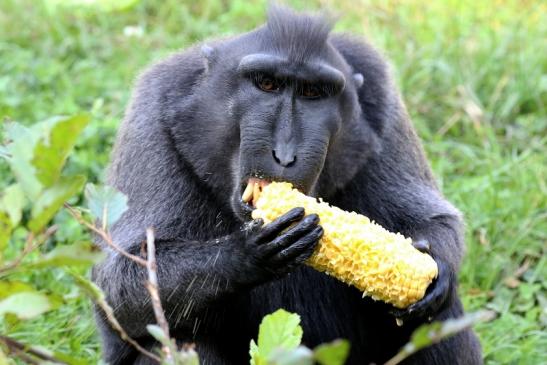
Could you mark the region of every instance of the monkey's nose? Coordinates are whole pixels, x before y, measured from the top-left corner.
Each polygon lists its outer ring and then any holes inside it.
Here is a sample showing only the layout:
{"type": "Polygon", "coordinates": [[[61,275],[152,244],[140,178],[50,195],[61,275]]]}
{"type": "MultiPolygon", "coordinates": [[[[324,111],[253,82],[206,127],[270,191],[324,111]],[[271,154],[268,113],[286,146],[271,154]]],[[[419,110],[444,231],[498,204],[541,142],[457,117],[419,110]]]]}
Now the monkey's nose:
{"type": "Polygon", "coordinates": [[[272,154],[275,161],[279,164],[284,167],[289,167],[293,166],[296,161],[296,155],[292,152],[287,149],[275,150],[276,149],[272,150],[272,154]]]}

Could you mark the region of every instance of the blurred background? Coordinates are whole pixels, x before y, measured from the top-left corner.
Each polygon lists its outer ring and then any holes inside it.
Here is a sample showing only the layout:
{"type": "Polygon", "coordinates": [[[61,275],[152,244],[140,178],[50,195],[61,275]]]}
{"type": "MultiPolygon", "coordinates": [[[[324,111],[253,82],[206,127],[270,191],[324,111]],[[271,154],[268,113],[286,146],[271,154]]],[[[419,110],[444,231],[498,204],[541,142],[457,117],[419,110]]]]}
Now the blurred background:
{"type": "MultiPolygon", "coordinates": [[[[444,193],[465,214],[467,225],[467,254],[460,275],[460,291],[467,311],[487,308],[498,312],[497,319],[477,327],[487,364],[547,364],[547,244],[547,3],[540,1],[510,0],[470,1],[366,0],[289,1],[297,9],[328,9],[338,20],[335,30],[363,35],[392,61],[393,72],[444,193]]],[[[69,171],[86,174],[91,182],[102,181],[117,127],[123,115],[135,78],[145,66],[195,42],[216,36],[245,32],[262,23],[265,17],[266,1],[180,0],[1,0],[0,5],[0,124],[11,119],[28,125],[55,115],[90,114],[92,118],[70,159],[69,171]]],[[[63,307],[33,321],[0,323],[0,332],[30,343],[69,353],[90,363],[98,362],[100,351],[89,301],[78,293],[62,271],[39,272],[27,279],[63,294],[63,307]]],[[[55,219],[60,228],[54,239],[59,243],[79,240],[86,236],[81,227],[62,211],[55,219]]],[[[5,165],[0,162],[0,190],[11,182],[5,165]]]]}

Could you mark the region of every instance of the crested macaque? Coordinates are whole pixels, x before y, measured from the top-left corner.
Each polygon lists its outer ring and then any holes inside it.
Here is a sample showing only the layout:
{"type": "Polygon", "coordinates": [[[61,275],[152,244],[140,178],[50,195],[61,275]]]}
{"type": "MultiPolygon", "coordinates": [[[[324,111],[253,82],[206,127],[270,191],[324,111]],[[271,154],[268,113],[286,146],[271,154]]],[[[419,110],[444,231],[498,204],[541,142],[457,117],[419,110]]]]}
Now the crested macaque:
{"type": "MultiPolygon", "coordinates": [[[[321,16],[272,7],[266,24],[245,34],[197,45],[153,65],[141,76],[118,134],[107,181],[128,196],[129,209],[110,231],[115,241],[128,252],[139,255],[147,226],[155,229],[160,295],[172,336],[182,343],[195,343],[202,364],[248,364],[249,341],[256,337],[261,317],[281,308],[300,314],[304,332],[303,343],[310,347],[339,338],[349,339],[351,348],[347,364],[381,364],[397,352],[415,328],[424,322],[460,316],[464,312],[456,291],[463,246],[461,215],[438,190],[421,146],[384,59],[370,45],[356,37],[331,33],[331,23],[321,16]],[[303,264],[312,253],[323,232],[319,217],[296,207],[270,224],[251,219],[252,205],[241,200],[248,181],[287,181],[308,195],[320,197],[336,207],[366,215],[389,230],[410,236],[418,249],[428,252],[439,265],[439,274],[422,299],[403,311],[365,297],[357,290],[303,264]],[[403,326],[397,326],[396,318],[403,319],[403,326]]],[[[156,321],[145,285],[146,269],[111,250],[106,260],[93,268],[94,281],[103,289],[125,331],[145,348],[154,349],[157,345],[145,328],[156,321]]],[[[466,331],[410,356],[403,364],[482,364],[480,346],[473,332],[466,331]]],[[[102,337],[104,360],[111,364],[154,363],[121,339],[97,310],[97,319],[102,337]]]]}

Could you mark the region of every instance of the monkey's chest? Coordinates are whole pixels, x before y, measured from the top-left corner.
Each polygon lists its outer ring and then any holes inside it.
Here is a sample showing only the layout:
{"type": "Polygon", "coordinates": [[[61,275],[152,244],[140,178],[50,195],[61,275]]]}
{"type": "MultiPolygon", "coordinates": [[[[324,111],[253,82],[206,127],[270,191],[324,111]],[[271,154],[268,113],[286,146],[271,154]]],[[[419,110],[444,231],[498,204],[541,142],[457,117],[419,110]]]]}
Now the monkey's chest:
{"type": "Polygon", "coordinates": [[[323,343],[328,342],[341,338],[349,340],[352,345],[352,357],[363,361],[376,352],[374,348],[382,336],[378,331],[384,332],[394,324],[393,318],[389,317],[380,303],[373,303],[368,299],[363,299],[361,295],[356,289],[349,287],[333,278],[307,267],[302,267],[284,278],[255,288],[249,295],[246,305],[240,306],[241,311],[238,316],[241,324],[248,336],[256,339],[258,328],[263,316],[282,308],[290,312],[297,313],[301,318],[301,325],[303,329],[303,344],[311,348],[323,343]]]}

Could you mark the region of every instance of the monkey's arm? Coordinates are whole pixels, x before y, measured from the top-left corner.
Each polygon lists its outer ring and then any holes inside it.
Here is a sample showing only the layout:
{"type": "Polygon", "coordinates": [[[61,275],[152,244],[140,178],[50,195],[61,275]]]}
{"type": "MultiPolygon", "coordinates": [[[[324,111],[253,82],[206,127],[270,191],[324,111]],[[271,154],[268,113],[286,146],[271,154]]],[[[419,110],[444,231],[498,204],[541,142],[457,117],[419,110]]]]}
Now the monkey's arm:
{"type": "Polygon", "coordinates": [[[385,126],[382,138],[382,150],[366,162],[364,167],[352,184],[362,198],[361,207],[369,216],[391,230],[403,233],[413,239],[417,248],[430,254],[436,260],[439,267],[439,276],[430,287],[424,298],[404,311],[394,313],[400,317],[417,316],[432,316],[450,302],[456,293],[457,276],[463,253],[463,227],[460,213],[442,195],[436,187],[419,142],[401,105],[398,115],[394,115],[395,124],[385,126]]]}
{"type": "Polygon", "coordinates": [[[335,37],[332,42],[342,53],[355,72],[363,74],[364,82],[358,91],[359,102],[361,106],[363,123],[368,123],[377,135],[380,148],[365,161],[362,168],[347,188],[350,192],[342,194],[349,197],[359,196],[357,200],[344,202],[344,197],[339,197],[341,204],[349,209],[354,207],[392,231],[400,232],[412,238],[416,243],[417,248],[430,253],[439,265],[439,277],[431,286],[424,299],[409,308],[410,312],[429,316],[440,310],[443,304],[450,302],[450,297],[455,294],[456,279],[463,253],[463,227],[460,213],[443,197],[436,185],[423,151],[397,90],[382,59],[373,48],[355,39],[343,37],[335,37]]]}
{"type": "MultiPolygon", "coordinates": [[[[223,262],[226,254],[222,248],[227,238],[214,242],[197,242],[161,241],[156,243],[156,258],[161,302],[171,328],[182,327],[191,327],[196,314],[200,314],[203,306],[234,291],[238,284],[232,279],[237,276],[237,272],[230,272],[236,268],[223,262]]],[[[115,310],[115,316],[129,335],[137,338],[146,335],[145,325],[155,323],[148,293],[145,288],[147,277],[145,268],[118,254],[113,253],[104,261],[93,269],[93,279],[105,292],[107,301],[115,310]]],[[[136,244],[129,252],[138,255],[140,250],[136,244]]]]}
{"type": "MultiPolygon", "coordinates": [[[[175,125],[189,115],[188,104],[192,97],[192,86],[198,83],[204,64],[199,55],[191,50],[174,56],[153,67],[142,76],[118,135],[109,172],[108,183],[127,195],[129,208],[111,230],[113,241],[130,253],[139,255],[146,228],[153,227],[155,231],[158,274],[161,301],[171,327],[186,333],[193,330],[199,316],[202,330],[205,326],[203,309],[222,302],[233,293],[246,290],[251,286],[287,272],[291,266],[303,261],[311,252],[321,234],[316,217],[310,216],[303,218],[304,210],[290,211],[278,221],[263,227],[259,224],[243,230],[224,204],[219,204],[211,188],[195,174],[193,169],[177,149],[168,125],[175,125]],[[288,226],[296,222],[297,232],[285,231],[288,226]]],[[[111,251],[106,260],[94,268],[94,279],[105,292],[109,303],[115,308],[117,317],[130,336],[138,337],[146,335],[145,325],[155,322],[145,287],[146,269],[111,251]]]]}
{"type": "MultiPolygon", "coordinates": [[[[313,214],[304,217],[304,208],[295,208],[264,227],[261,220],[255,220],[246,229],[235,232],[218,239],[203,241],[190,241],[182,239],[158,240],[156,248],[157,271],[161,303],[171,328],[190,336],[190,330],[196,331],[197,320],[206,321],[203,311],[212,305],[216,305],[231,294],[248,289],[263,282],[285,274],[310,256],[323,231],[318,225],[319,217],[313,214]]],[[[107,260],[94,267],[93,280],[105,291],[109,304],[115,308],[115,316],[130,336],[139,337],[146,335],[145,324],[155,323],[148,293],[145,291],[146,269],[118,253],[111,253],[107,260]]],[[[139,255],[140,245],[133,243],[128,251],[135,255],[139,255]]]]}

